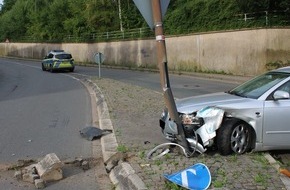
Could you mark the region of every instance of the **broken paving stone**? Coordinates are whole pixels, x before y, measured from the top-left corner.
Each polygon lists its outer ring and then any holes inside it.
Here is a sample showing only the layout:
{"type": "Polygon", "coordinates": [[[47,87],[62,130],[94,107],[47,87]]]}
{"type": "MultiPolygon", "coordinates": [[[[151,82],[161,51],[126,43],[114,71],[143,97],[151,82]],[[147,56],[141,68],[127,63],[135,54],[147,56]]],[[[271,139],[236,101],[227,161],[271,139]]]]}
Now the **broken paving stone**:
{"type": "Polygon", "coordinates": [[[41,179],[46,182],[57,181],[61,180],[62,178],[63,180],[63,174],[62,169],[58,168],[60,169],[51,170],[53,171],[48,172],[41,176],[41,179]]]}
{"type": "Polygon", "coordinates": [[[40,178],[44,180],[45,181],[54,181],[59,180],[63,178],[63,174],[61,168],[63,164],[62,163],[55,153],[53,153],[46,155],[41,161],[37,163],[35,167],[36,167],[37,173],[39,174],[40,178]]]}
{"type": "Polygon", "coordinates": [[[105,167],[107,173],[110,173],[112,170],[116,165],[111,162],[109,162],[105,167]]]}
{"type": "Polygon", "coordinates": [[[14,169],[16,168],[20,168],[23,167],[28,166],[33,163],[35,162],[35,161],[31,159],[26,159],[28,160],[19,160],[18,159],[17,164],[13,165],[14,169]]]}
{"type": "Polygon", "coordinates": [[[83,161],[83,159],[81,158],[77,158],[76,160],[77,166],[81,166],[83,161]]]}
{"type": "Polygon", "coordinates": [[[34,182],[35,186],[37,189],[41,189],[45,188],[45,184],[43,180],[41,179],[36,179],[34,182]]]}
{"type": "Polygon", "coordinates": [[[87,161],[83,161],[81,165],[81,168],[84,170],[88,170],[89,168],[89,162],[87,161]]]}
{"type": "MultiPolygon", "coordinates": [[[[32,164],[28,166],[27,166],[20,171],[16,171],[14,175],[15,178],[19,180],[21,179],[26,182],[28,182],[34,184],[39,189],[43,189],[45,185],[45,182],[56,181],[63,179],[63,173],[61,168],[63,164],[55,154],[56,153],[52,153],[47,155],[43,159],[36,164],[32,164]]],[[[28,164],[24,162],[24,166],[26,164],[28,164]]]]}
{"type": "Polygon", "coordinates": [[[31,164],[33,165],[28,166],[23,169],[22,170],[21,172],[23,173],[21,174],[30,173],[36,174],[37,173],[36,168],[36,164],[31,164]]]}
{"type": "Polygon", "coordinates": [[[14,174],[14,178],[18,179],[16,180],[21,180],[22,178],[22,172],[20,171],[16,171],[14,174]]]}
{"type": "Polygon", "coordinates": [[[35,179],[39,179],[39,175],[30,173],[24,173],[22,176],[23,181],[28,182],[33,184],[35,179]]]}

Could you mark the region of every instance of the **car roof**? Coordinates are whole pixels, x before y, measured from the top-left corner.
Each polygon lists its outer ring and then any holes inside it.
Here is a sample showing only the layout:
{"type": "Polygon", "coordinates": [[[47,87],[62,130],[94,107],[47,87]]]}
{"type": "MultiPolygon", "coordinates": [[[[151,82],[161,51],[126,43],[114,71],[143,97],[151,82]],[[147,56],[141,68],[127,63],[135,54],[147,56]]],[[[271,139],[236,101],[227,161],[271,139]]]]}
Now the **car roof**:
{"type": "Polygon", "coordinates": [[[54,50],[50,50],[53,52],[64,52],[64,50],[56,49],[54,50]]]}
{"type": "Polygon", "coordinates": [[[53,50],[48,53],[50,54],[55,54],[53,55],[64,54],[71,54],[67,52],[66,52],[63,50],[53,50]]]}
{"type": "Polygon", "coordinates": [[[273,70],[275,72],[279,72],[290,73],[290,66],[286,66],[288,67],[277,68],[279,69],[273,70]]]}

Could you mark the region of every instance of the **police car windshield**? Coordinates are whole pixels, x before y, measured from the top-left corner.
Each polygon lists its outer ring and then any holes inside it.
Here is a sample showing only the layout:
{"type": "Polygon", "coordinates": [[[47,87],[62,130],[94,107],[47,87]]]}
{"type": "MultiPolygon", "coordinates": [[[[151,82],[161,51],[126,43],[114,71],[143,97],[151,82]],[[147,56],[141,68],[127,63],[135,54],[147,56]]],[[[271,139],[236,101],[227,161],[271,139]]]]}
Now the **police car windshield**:
{"type": "Polygon", "coordinates": [[[72,58],[71,54],[59,54],[54,56],[58,59],[71,59],[72,58]]]}

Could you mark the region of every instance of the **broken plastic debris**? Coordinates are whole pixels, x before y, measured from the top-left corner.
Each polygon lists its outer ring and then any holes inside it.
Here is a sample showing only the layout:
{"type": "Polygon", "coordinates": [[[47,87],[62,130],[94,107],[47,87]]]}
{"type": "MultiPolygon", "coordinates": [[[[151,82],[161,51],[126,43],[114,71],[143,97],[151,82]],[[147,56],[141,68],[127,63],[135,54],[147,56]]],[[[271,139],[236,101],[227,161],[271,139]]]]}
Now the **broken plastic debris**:
{"type": "Polygon", "coordinates": [[[211,175],[209,170],[207,166],[201,163],[194,164],[196,165],[191,166],[186,169],[170,175],[166,174],[164,176],[166,179],[182,187],[192,190],[201,190],[208,189],[211,183],[211,175]]]}
{"type": "Polygon", "coordinates": [[[111,133],[112,133],[112,130],[104,129],[104,130],[91,126],[89,127],[87,127],[79,131],[81,135],[82,136],[88,140],[92,141],[95,138],[99,138],[104,135],[111,133]]]}
{"type": "Polygon", "coordinates": [[[150,164],[141,164],[139,165],[143,168],[146,167],[150,167],[150,164]]]}
{"type": "Polygon", "coordinates": [[[288,177],[290,177],[290,171],[289,170],[284,168],[281,168],[279,169],[280,173],[281,173],[287,176],[288,177]]]}

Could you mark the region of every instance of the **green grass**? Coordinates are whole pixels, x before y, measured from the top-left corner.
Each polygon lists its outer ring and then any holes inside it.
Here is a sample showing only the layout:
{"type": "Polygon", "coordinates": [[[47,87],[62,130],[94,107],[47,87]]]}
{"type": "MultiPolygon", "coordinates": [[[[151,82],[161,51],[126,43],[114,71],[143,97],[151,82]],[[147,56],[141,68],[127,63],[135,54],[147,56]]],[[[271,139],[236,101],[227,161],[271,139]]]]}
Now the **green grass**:
{"type": "Polygon", "coordinates": [[[117,147],[117,151],[124,153],[128,152],[129,150],[129,148],[124,145],[120,145],[117,147]]]}
{"type": "Polygon", "coordinates": [[[255,182],[260,184],[264,186],[265,187],[269,186],[268,185],[267,181],[270,177],[266,174],[259,173],[255,176],[254,177],[255,182]]]}

